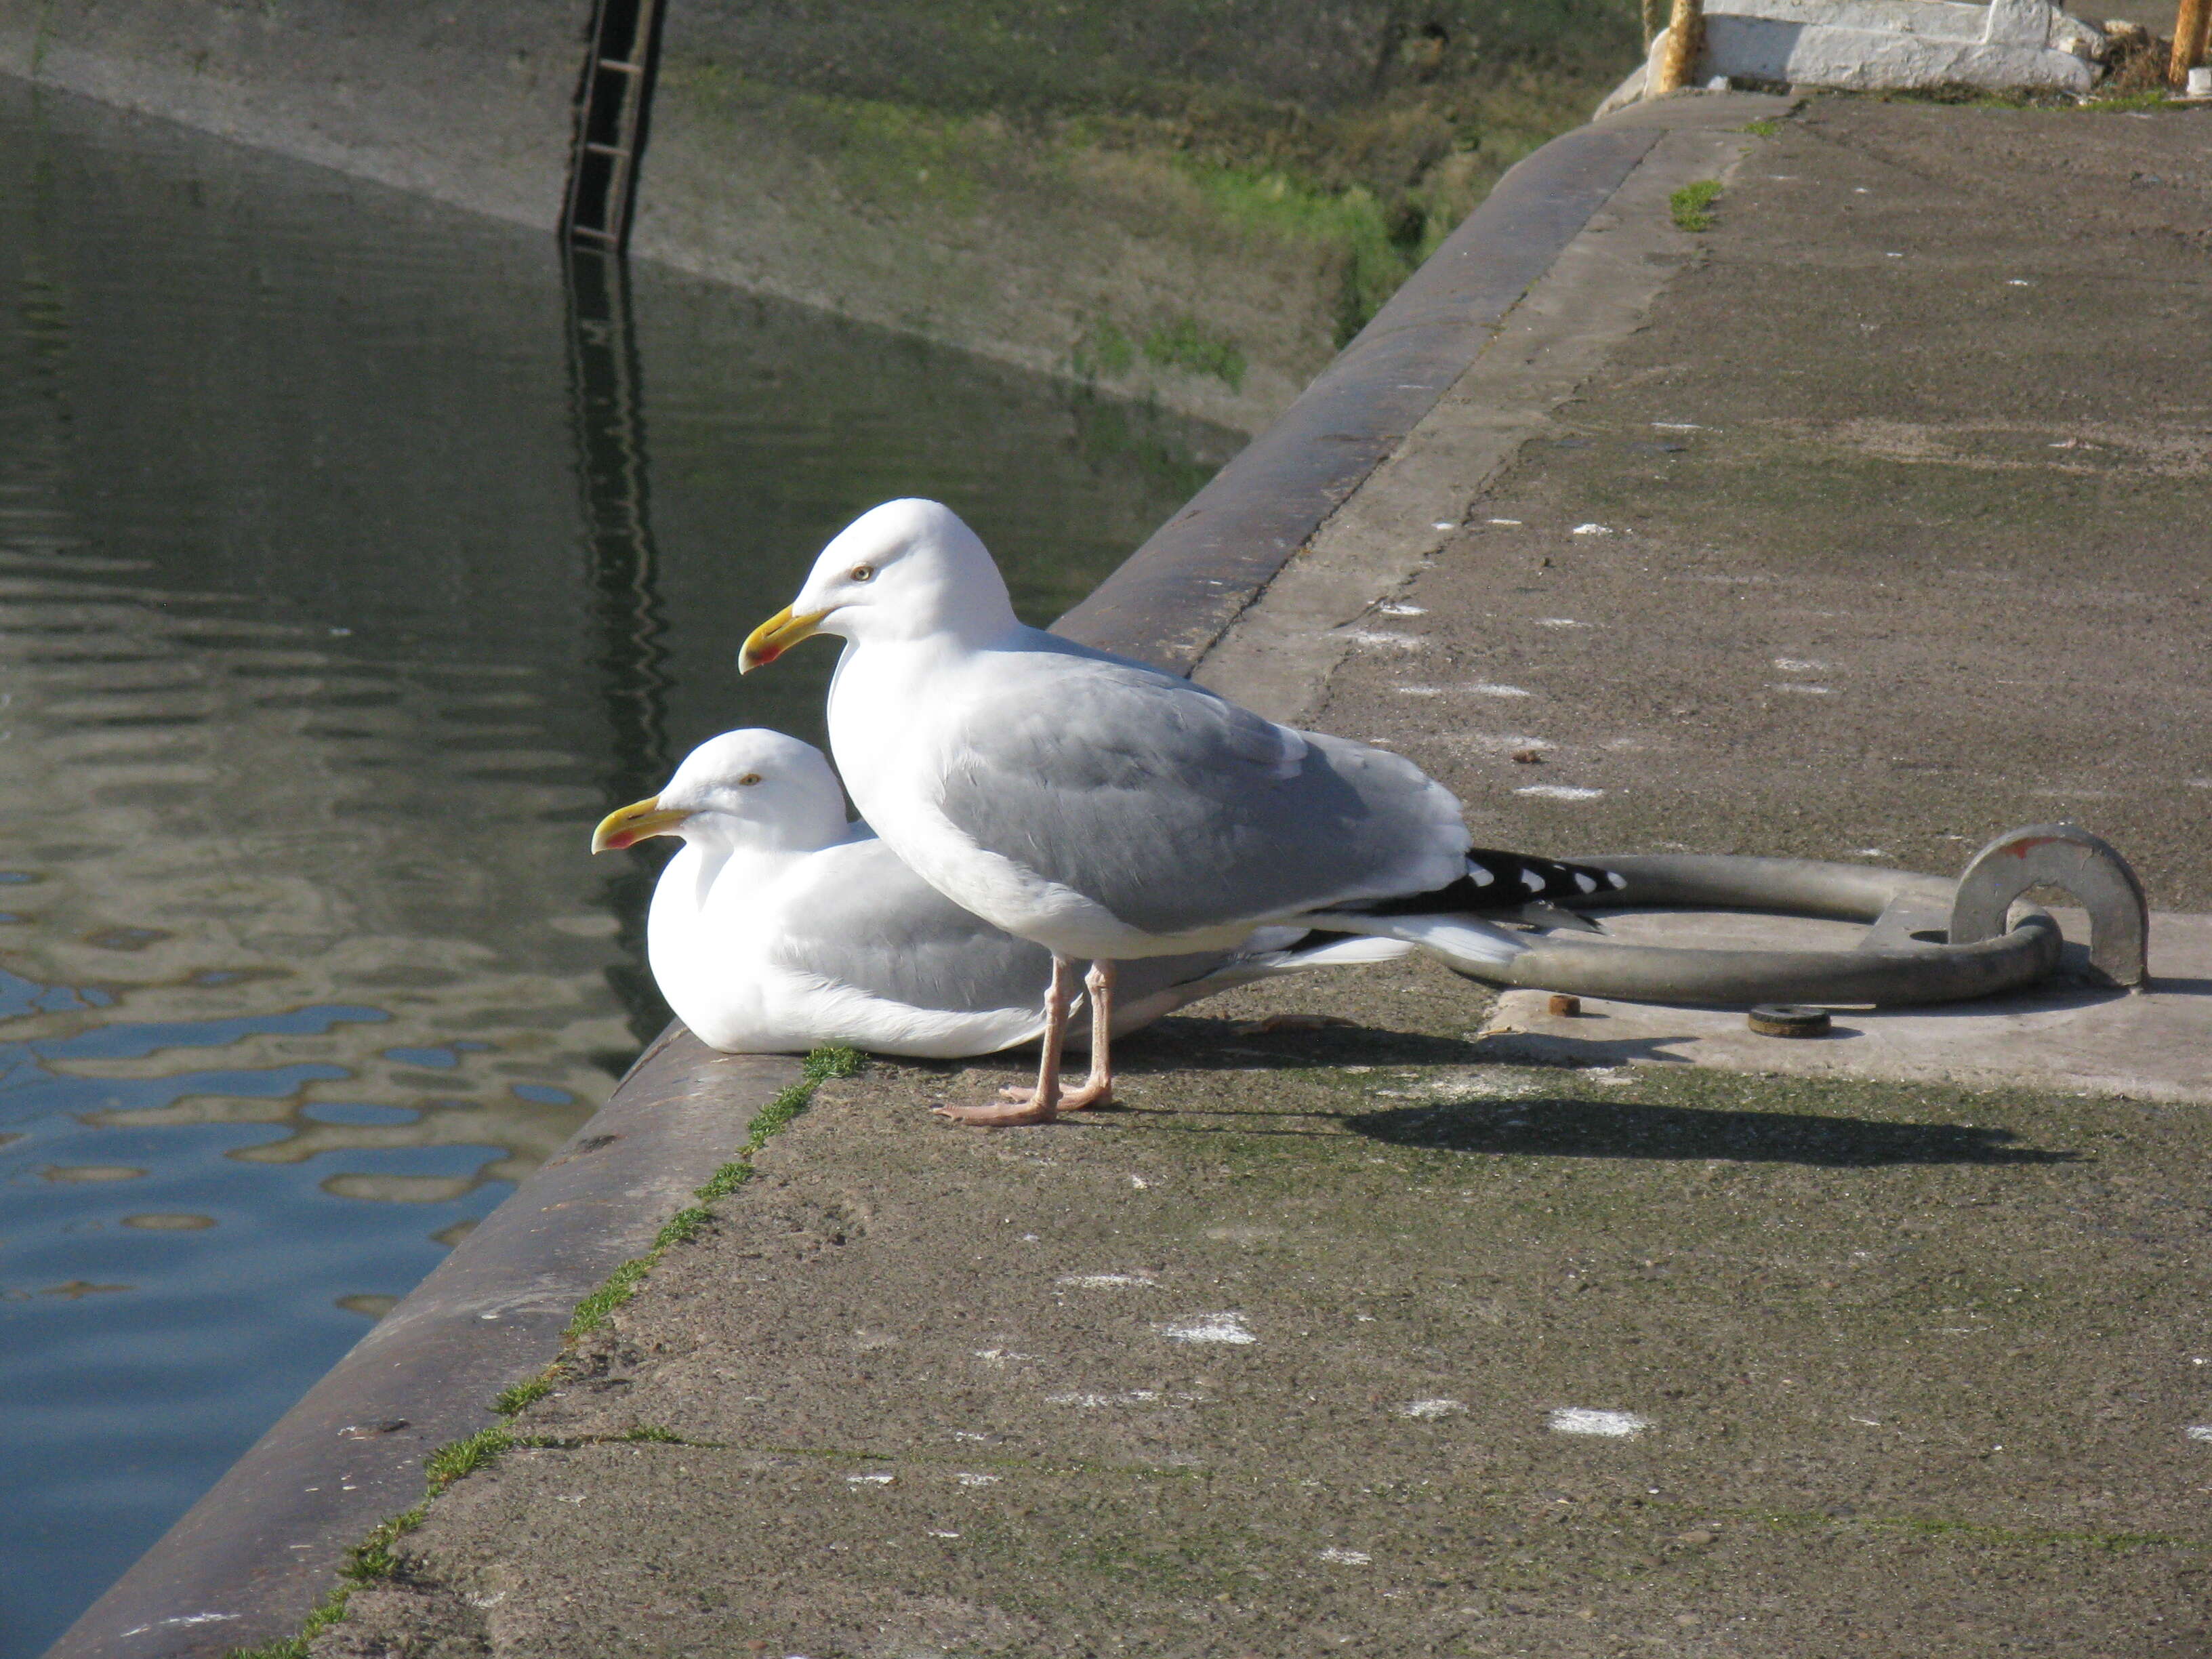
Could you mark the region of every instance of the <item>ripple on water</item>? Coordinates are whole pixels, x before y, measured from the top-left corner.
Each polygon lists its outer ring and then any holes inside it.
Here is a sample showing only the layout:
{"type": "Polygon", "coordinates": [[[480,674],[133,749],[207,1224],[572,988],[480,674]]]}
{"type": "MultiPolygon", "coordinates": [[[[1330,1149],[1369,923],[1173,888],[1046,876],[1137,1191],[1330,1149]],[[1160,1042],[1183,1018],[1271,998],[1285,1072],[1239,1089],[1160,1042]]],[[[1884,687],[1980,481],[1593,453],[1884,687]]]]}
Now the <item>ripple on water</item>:
{"type": "MultiPolygon", "coordinates": [[[[0,1659],[34,1655],[318,1375],[587,1117],[661,1021],[639,952],[647,867],[590,859],[590,824],[659,785],[677,753],[731,722],[731,621],[792,586],[827,533],[878,495],[911,489],[956,501],[1004,554],[1024,616],[1056,615],[1170,514],[1234,447],[1227,435],[662,272],[634,274],[651,447],[653,544],[610,541],[605,501],[580,507],[562,276],[547,240],[205,138],[0,84],[0,732],[7,959],[0,972],[0,1457],[21,1500],[0,1508],[0,1557],[33,1599],[0,1589],[0,1659]]],[[[746,718],[818,736],[826,650],[748,696],[746,718]]]]}

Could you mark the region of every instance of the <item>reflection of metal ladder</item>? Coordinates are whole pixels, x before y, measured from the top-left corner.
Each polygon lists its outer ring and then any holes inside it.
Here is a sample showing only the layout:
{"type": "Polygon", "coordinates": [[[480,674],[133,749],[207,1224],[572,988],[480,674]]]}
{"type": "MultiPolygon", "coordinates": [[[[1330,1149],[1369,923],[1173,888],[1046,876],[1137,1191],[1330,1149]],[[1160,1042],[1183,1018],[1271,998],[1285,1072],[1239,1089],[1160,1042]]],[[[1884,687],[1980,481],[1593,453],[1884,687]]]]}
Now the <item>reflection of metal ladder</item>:
{"type": "MultiPolygon", "coordinates": [[[[586,594],[597,626],[594,676],[609,728],[608,763],[601,775],[601,800],[608,807],[634,800],[660,787],[670,768],[665,711],[669,682],[656,544],[653,534],[641,367],[633,327],[624,259],[611,248],[583,241],[565,248],[571,412],[576,453],[586,594]]],[[[657,870],[626,860],[607,879],[605,906],[619,920],[623,955],[607,972],[639,1042],[647,1042],[671,1018],[645,968],[642,927],[657,870]]]]}
{"type": "Polygon", "coordinates": [[[590,48],[578,93],[574,147],[562,222],[564,239],[619,253],[625,247],[659,49],[662,0],[597,0],[590,48]]]}

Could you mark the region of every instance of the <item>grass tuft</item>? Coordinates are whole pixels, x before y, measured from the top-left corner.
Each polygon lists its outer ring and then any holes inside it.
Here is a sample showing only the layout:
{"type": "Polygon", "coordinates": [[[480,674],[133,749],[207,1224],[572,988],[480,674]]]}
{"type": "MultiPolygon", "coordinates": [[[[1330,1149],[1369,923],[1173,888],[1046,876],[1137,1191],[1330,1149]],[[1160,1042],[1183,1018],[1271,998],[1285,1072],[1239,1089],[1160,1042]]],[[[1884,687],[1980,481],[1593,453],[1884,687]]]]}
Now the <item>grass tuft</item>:
{"type": "Polygon", "coordinates": [[[552,1379],[550,1371],[514,1384],[500,1392],[492,1401],[492,1409],[497,1413],[511,1417],[518,1414],[528,1407],[551,1391],[552,1379]]]}
{"type": "Polygon", "coordinates": [[[1741,130],[1743,133],[1763,137],[1774,137],[1780,130],[1780,121],[1769,118],[1759,118],[1747,123],[1741,130]]]}
{"type": "Polygon", "coordinates": [[[1702,232],[1711,228],[1711,207],[1723,191],[1719,180],[1707,179],[1692,182],[1672,192],[1669,198],[1669,207],[1674,223],[1686,232],[1702,232]]]}
{"type": "Polygon", "coordinates": [[[681,1437],[672,1431],[660,1425],[645,1425],[633,1427],[622,1437],[628,1441],[679,1444],[685,1443],[681,1437]]]}
{"type": "Polygon", "coordinates": [[[494,1462],[498,1456],[520,1443],[518,1437],[505,1425],[494,1425],[434,1450],[425,1460],[424,1467],[432,1496],[463,1477],[494,1462]]]}
{"type": "Polygon", "coordinates": [[[654,1263],[653,1255],[622,1262],[601,1285],[577,1303],[564,1334],[570,1340],[605,1326],[611,1314],[631,1297],[654,1263]]]}
{"type": "Polygon", "coordinates": [[[653,1247],[654,1250],[664,1250],[674,1245],[691,1242],[711,1219],[711,1213],[702,1206],[694,1205],[678,1212],[665,1223],[656,1236],[653,1247]]]}
{"type": "Polygon", "coordinates": [[[578,1303],[565,1334],[571,1341],[604,1326],[614,1311],[631,1298],[667,1249],[692,1241],[713,1218],[706,1206],[731,1194],[751,1177],[753,1156],[774,1136],[807,1109],[815,1091],[825,1080],[854,1075],[865,1064],[865,1057],[852,1047],[835,1046],[812,1050],[803,1061],[801,1079],[781,1091],[756,1114],[746,1139],[734,1159],[720,1166],[695,1193],[696,1204],[675,1213],[663,1226],[647,1254],[618,1266],[600,1287],[578,1303]]]}

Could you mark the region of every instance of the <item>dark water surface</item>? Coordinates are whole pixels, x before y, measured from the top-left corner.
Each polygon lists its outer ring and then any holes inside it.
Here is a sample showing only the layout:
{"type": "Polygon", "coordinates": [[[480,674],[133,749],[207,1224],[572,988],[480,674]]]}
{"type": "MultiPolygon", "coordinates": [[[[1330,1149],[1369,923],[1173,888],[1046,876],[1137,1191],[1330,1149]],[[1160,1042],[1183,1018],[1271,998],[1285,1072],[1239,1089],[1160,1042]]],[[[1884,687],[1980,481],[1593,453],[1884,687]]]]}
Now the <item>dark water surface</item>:
{"type": "Polygon", "coordinates": [[[1106,403],[950,353],[641,267],[632,274],[633,337],[591,270],[570,281],[550,239],[80,101],[0,82],[0,1659],[36,1655],[275,1418],[594,1107],[662,1012],[645,983],[637,932],[647,876],[586,852],[597,816],[656,787],[675,757],[718,729],[759,722],[815,737],[832,649],[812,646],[739,689],[731,656],[749,626],[784,603],[825,537],[877,499],[921,493],[950,501],[998,550],[1032,620],[1072,604],[1226,458],[1229,434],[1106,403]]]}

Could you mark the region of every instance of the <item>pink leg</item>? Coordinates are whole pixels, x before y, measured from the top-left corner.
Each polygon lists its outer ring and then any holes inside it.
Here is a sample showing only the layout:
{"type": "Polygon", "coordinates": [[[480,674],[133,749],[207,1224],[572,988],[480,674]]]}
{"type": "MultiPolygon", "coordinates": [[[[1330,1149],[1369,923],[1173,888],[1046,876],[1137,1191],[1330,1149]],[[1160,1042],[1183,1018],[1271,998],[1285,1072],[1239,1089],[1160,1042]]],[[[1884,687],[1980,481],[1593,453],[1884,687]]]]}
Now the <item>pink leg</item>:
{"type": "Polygon", "coordinates": [[[1094,961],[1085,981],[1091,1011],[1091,1069],[1083,1085],[1060,1099],[1058,1109],[1063,1113],[1112,1103],[1113,1077],[1110,1051],[1115,970],[1112,962],[1094,961]]]}
{"type": "Polygon", "coordinates": [[[1042,1038],[1038,1079],[1035,1090],[1005,1089],[1000,1103],[986,1106],[939,1106],[936,1113],[962,1122],[985,1127],[1000,1127],[1051,1122],[1058,1116],[1060,1101],[1060,1073],[1062,1049],[1076,983],[1075,961],[1055,954],[1046,1007],[1046,1027],[1042,1038]]]}

